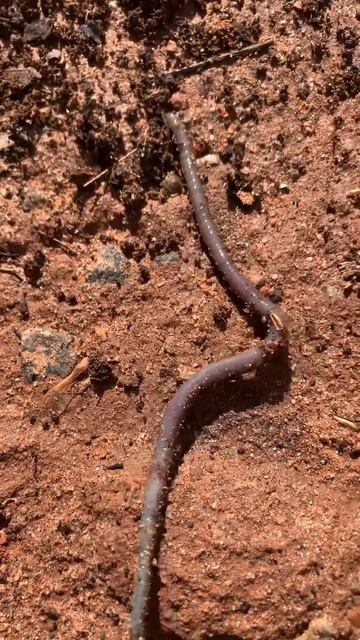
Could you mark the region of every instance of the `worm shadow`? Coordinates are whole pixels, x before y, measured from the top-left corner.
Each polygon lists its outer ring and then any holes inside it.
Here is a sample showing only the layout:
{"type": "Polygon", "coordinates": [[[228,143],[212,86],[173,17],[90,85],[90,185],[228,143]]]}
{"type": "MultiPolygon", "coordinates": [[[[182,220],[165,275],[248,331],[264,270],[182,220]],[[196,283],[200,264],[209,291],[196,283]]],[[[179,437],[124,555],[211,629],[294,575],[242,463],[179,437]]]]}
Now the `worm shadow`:
{"type": "MultiPolygon", "coordinates": [[[[222,414],[232,411],[239,413],[263,404],[276,404],[282,401],[290,386],[291,380],[291,372],[287,348],[284,348],[277,356],[257,372],[254,378],[227,382],[212,389],[205,390],[200,398],[199,397],[190,413],[187,425],[183,429],[176,445],[176,455],[171,472],[171,488],[184,458],[204,428],[213,423],[222,414]]],[[[148,621],[148,631],[147,640],[183,640],[180,636],[161,629],[160,619],[159,594],[162,582],[158,571],[155,575],[150,602],[148,621]]],[[[212,640],[239,640],[234,636],[225,635],[213,636],[212,640]]],[[[163,539],[166,529],[165,518],[159,540],[163,539]]],[[[156,556],[158,558],[160,551],[160,541],[156,556]]],[[[167,507],[167,502],[164,506],[164,514],[167,507]]]]}

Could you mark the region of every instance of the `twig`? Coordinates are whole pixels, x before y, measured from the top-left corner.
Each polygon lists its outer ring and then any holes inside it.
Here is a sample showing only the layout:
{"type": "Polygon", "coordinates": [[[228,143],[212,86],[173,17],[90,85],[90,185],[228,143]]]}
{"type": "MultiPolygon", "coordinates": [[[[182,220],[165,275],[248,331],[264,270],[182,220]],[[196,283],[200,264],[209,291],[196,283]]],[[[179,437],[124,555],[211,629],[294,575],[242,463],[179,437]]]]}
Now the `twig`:
{"type": "Polygon", "coordinates": [[[9,268],[1,267],[0,268],[0,272],[3,273],[10,275],[11,275],[17,279],[21,282],[24,282],[23,278],[14,270],[9,268]]]}
{"type": "Polygon", "coordinates": [[[111,180],[118,165],[122,163],[128,158],[135,153],[138,149],[137,145],[136,147],[127,153],[119,159],[115,161],[113,165],[110,170],[107,182],[106,189],[106,191],[111,180]]]}
{"type": "Polygon", "coordinates": [[[88,181],[83,184],[82,188],[86,188],[105,175],[110,171],[109,175],[109,179],[110,179],[116,167],[117,166],[124,161],[129,157],[136,151],[138,147],[136,147],[130,151],[123,156],[119,160],[115,161],[111,169],[107,168],[102,171],[88,180],[88,181]]]}
{"type": "Polygon", "coordinates": [[[274,44],[274,42],[271,38],[262,42],[251,45],[215,56],[210,57],[205,60],[186,66],[178,68],[162,73],[162,77],[167,77],[190,74],[202,70],[207,67],[219,64],[225,62],[231,62],[237,58],[262,51],[268,48],[274,44]]]}
{"type": "Polygon", "coordinates": [[[48,398],[58,393],[64,391],[68,387],[81,375],[86,372],[89,366],[89,360],[86,356],[78,363],[70,374],[52,387],[48,392],[47,395],[48,398]]]}
{"type": "Polygon", "coordinates": [[[85,188],[89,186],[96,181],[105,175],[109,170],[107,167],[106,169],[102,171],[98,174],[91,178],[86,182],[83,184],[83,188],[85,188]]]}
{"type": "Polygon", "coordinates": [[[346,193],[346,197],[355,197],[360,195],[360,188],[354,188],[346,193]]]}
{"type": "Polygon", "coordinates": [[[16,258],[20,256],[20,253],[18,253],[4,252],[0,251],[0,255],[1,257],[12,258],[16,258]]]}
{"type": "MultiPolygon", "coordinates": [[[[77,257],[77,252],[67,245],[67,244],[55,237],[53,237],[48,239],[59,245],[72,256],[77,257]]],[[[38,229],[37,231],[39,235],[44,236],[42,237],[48,238],[47,234],[41,230],[38,229]]]]}
{"type": "Polygon", "coordinates": [[[336,420],[341,424],[344,426],[348,427],[355,431],[360,431],[360,424],[346,418],[340,416],[334,415],[335,420],[336,420]]]}

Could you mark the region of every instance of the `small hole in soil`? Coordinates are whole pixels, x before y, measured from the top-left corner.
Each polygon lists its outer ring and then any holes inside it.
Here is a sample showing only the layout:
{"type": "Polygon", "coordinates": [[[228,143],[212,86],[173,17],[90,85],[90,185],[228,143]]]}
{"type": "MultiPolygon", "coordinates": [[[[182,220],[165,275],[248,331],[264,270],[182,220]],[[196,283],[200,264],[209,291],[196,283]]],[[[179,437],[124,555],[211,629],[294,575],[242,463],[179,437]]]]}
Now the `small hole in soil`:
{"type": "Polygon", "coordinates": [[[89,371],[91,382],[95,391],[98,395],[102,395],[105,391],[105,390],[113,388],[117,382],[117,378],[113,373],[111,367],[108,363],[93,359],[90,364],[89,371]]]}
{"type": "Polygon", "coordinates": [[[351,451],[350,454],[351,459],[355,460],[360,458],[360,448],[358,448],[351,451]]]}
{"type": "Polygon", "coordinates": [[[9,525],[10,521],[10,516],[0,512],[0,530],[4,529],[9,525]]]}

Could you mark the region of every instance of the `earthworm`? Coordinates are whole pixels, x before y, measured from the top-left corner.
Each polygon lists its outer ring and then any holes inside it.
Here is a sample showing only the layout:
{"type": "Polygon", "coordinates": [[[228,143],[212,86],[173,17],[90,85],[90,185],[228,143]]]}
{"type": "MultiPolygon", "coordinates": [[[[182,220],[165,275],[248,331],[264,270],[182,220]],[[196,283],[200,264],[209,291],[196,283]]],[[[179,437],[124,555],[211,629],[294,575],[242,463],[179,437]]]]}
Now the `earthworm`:
{"type": "Polygon", "coordinates": [[[197,169],[189,138],[177,114],[169,113],[164,118],[166,124],[173,132],[179,151],[181,165],[201,237],[212,259],[231,292],[235,295],[248,312],[258,317],[266,327],[266,336],[260,344],[242,353],[211,364],[182,384],[167,406],[153,457],[148,483],[145,491],[143,511],[140,526],[140,532],[138,566],[134,592],[130,631],[131,640],[148,640],[148,623],[150,602],[153,592],[156,574],[156,566],[164,523],[169,494],[178,465],[178,448],[180,444],[181,436],[191,408],[203,391],[227,380],[257,369],[278,352],[280,348],[285,345],[287,336],[285,315],[281,309],[271,301],[260,294],[256,287],[243,275],[239,273],[223,246],[214,224],[211,219],[207,199],[197,169]]]}

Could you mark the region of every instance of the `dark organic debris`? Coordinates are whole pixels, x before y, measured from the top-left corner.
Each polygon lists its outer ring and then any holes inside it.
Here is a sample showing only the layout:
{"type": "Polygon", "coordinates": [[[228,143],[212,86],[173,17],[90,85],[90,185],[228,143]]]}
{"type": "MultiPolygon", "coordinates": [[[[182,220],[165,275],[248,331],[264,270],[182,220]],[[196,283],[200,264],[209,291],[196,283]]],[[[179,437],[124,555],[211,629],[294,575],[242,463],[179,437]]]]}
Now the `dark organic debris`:
{"type": "Polygon", "coordinates": [[[42,275],[42,269],[45,263],[46,258],[44,254],[40,251],[36,251],[33,257],[29,257],[25,260],[24,265],[24,272],[26,277],[28,281],[32,286],[36,286],[42,275]]]}
{"type": "Polygon", "coordinates": [[[89,367],[89,374],[92,385],[95,391],[98,395],[102,395],[105,390],[113,388],[117,382],[117,378],[113,372],[111,365],[108,363],[94,358],[90,360],[89,367]]]}

